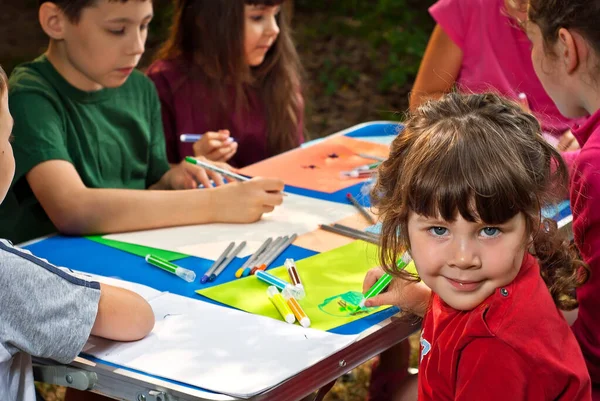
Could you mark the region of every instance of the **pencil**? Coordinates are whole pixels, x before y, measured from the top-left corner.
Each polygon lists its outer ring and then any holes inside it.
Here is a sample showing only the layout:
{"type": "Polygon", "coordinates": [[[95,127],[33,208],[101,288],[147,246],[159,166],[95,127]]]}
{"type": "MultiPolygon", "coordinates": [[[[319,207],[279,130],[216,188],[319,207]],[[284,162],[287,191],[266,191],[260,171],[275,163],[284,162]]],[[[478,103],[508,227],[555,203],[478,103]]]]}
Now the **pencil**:
{"type": "Polygon", "coordinates": [[[332,227],[341,229],[346,231],[353,232],[359,235],[365,235],[370,237],[378,241],[380,237],[379,234],[372,233],[357,229],[351,227],[336,223],[334,223],[330,225],[332,226],[332,227]]]}
{"type": "Polygon", "coordinates": [[[242,277],[244,270],[269,246],[272,241],[272,238],[268,238],[268,239],[264,241],[262,245],[251,255],[250,256],[242,266],[236,271],[235,276],[238,278],[242,277]]]}
{"type": "Polygon", "coordinates": [[[355,207],[366,220],[373,225],[377,223],[376,222],[375,220],[359,202],[349,193],[347,193],[346,197],[355,207]]]}

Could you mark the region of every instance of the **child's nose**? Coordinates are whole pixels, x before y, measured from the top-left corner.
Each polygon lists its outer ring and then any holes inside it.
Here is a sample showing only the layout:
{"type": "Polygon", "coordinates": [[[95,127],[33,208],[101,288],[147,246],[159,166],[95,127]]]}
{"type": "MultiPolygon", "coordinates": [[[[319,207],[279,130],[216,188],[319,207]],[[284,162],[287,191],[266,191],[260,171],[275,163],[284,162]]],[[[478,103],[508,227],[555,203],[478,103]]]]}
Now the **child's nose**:
{"type": "Polygon", "coordinates": [[[463,269],[478,269],[481,265],[481,261],[477,250],[477,246],[467,239],[459,239],[455,241],[454,248],[448,265],[463,269]]]}

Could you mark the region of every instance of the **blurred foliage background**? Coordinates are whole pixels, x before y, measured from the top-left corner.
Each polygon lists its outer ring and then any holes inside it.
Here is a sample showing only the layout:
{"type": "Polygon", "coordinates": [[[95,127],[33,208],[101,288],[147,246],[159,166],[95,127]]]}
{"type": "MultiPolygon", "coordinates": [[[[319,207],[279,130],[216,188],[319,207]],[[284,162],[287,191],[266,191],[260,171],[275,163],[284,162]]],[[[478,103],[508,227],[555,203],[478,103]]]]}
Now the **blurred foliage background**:
{"type": "MultiPolygon", "coordinates": [[[[293,0],[290,4],[295,39],[306,73],[304,89],[307,107],[306,126],[310,137],[315,138],[327,135],[359,123],[375,120],[401,120],[408,105],[408,96],[434,23],[426,11],[435,0],[293,0]]],[[[0,62],[9,73],[18,64],[35,58],[45,50],[47,41],[37,22],[37,0],[0,0],[0,62]]],[[[371,363],[367,363],[339,382],[327,397],[329,401],[340,400],[356,401],[365,399],[371,363]]],[[[154,0],[155,18],[151,25],[146,54],[139,68],[147,66],[155,50],[167,35],[172,13],[172,0],[154,0]]],[[[41,389],[49,401],[61,401],[64,396],[64,389],[42,384],[41,389]]],[[[418,334],[411,339],[414,350],[418,350],[418,334]]],[[[416,366],[417,352],[413,352],[412,366],[416,366]]]]}

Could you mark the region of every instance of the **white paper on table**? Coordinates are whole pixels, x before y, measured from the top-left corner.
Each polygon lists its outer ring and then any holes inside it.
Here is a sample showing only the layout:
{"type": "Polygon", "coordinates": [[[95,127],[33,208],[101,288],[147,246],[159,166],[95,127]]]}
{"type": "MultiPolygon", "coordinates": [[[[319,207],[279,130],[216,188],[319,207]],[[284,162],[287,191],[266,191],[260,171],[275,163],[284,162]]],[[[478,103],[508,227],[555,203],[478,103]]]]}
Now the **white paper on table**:
{"type": "Polygon", "coordinates": [[[319,225],[332,223],[352,215],[357,212],[353,206],[311,198],[293,194],[288,194],[281,206],[275,208],[273,212],[264,215],[260,221],[250,224],[208,224],[167,228],[126,233],[106,235],[104,238],[143,246],[178,252],[211,260],[216,260],[231,242],[239,243],[243,241],[248,242],[237,257],[243,257],[254,253],[267,238],[296,234],[300,235],[318,229],[319,225]]]}
{"type": "Polygon", "coordinates": [[[170,293],[165,293],[151,302],[157,322],[154,329],[146,339],[130,343],[120,343],[92,337],[85,348],[85,353],[105,361],[164,378],[174,380],[204,389],[237,397],[247,398],[273,387],[354,342],[357,335],[341,335],[305,328],[262,316],[247,313],[170,293]]]}
{"type": "Polygon", "coordinates": [[[74,276],[87,281],[94,281],[105,284],[126,289],[136,293],[149,302],[164,293],[148,286],[111,277],[107,277],[73,270],[66,268],[61,268],[65,271],[74,276]]]}

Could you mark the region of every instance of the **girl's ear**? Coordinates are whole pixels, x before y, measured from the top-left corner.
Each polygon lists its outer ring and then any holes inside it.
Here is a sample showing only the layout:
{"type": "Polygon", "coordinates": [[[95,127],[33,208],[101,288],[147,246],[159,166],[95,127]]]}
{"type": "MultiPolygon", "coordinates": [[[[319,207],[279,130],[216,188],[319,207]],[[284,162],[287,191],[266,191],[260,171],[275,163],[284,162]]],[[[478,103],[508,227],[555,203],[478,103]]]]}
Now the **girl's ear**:
{"type": "Polygon", "coordinates": [[[51,39],[58,40],[64,39],[65,24],[68,22],[65,15],[55,3],[51,2],[45,2],[40,6],[38,15],[40,24],[43,30],[51,39]]]}
{"type": "Polygon", "coordinates": [[[557,53],[560,60],[564,65],[567,74],[571,74],[578,68],[581,63],[580,57],[584,55],[579,52],[584,49],[580,49],[581,45],[572,32],[564,28],[560,28],[558,34],[557,53]]]}

